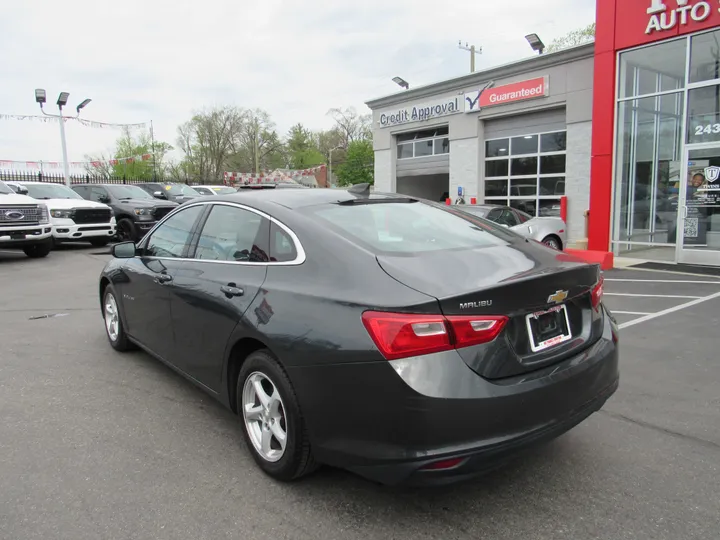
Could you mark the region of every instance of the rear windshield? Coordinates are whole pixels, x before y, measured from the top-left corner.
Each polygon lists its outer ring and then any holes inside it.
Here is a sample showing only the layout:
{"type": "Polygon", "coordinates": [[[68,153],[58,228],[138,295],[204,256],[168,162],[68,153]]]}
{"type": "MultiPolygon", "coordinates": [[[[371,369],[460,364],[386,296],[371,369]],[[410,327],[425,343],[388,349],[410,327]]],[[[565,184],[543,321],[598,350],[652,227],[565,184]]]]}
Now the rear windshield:
{"type": "Polygon", "coordinates": [[[489,222],[480,220],[468,215],[420,202],[385,202],[366,204],[321,206],[309,207],[305,210],[322,221],[326,225],[343,235],[367,247],[372,251],[390,254],[408,254],[446,250],[469,249],[503,245],[516,241],[519,237],[489,222]]]}

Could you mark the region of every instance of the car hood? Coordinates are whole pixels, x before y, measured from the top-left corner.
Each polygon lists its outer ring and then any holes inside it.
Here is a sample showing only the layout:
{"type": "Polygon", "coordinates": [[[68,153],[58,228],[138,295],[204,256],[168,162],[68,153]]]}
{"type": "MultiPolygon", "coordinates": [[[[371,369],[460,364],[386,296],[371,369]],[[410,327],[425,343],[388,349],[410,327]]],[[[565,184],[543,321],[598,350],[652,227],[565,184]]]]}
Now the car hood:
{"type": "Polygon", "coordinates": [[[20,205],[37,204],[45,201],[39,201],[25,195],[15,194],[0,194],[0,206],[9,204],[14,205],[20,205]]]}
{"type": "Polygon", "coordinates": [[[109,206],[105,204],[93,201],[82,199],[40,199],[37,201],[44,203],[51,209],[57,209],[62,210],[62,209],[85,208],[94,208],[109,209],[109,206]]]}

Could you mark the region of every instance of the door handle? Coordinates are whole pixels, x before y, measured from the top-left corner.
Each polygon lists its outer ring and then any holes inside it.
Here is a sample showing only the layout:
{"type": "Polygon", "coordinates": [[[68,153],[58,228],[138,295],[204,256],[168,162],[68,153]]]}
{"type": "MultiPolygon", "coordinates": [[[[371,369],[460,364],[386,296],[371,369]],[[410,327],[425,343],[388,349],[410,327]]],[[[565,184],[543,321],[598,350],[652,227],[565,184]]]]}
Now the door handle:
{"type": "Polygon", "coordinates": [[[219,288],[228,298],[235,297],[239,297],[244,295],[243,289],[236,287],[235,284],[227,284],[229,285],[224,285],[219,288]]]}
{"type": "Polygon", "coordinates": [[[684,205],[683,208],[683,219],[687,219],[688,217],[688,209],[687,205],[684,205]]]}
{"type": "Polygon", "coordinates": [[[172,281],[173,277],[167,274],[160,274],[155,278],[154,282],[162,284],[167,283],[172,281]]]}

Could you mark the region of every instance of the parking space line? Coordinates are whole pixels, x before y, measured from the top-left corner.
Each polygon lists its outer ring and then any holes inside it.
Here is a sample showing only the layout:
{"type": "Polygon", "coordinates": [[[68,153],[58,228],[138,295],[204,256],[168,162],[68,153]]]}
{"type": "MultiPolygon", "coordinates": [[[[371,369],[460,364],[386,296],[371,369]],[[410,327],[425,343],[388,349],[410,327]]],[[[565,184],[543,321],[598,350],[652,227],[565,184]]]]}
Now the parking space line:
{"type": "Polygon", "coordinates": [[[618,328],[623,329],[633,325],[648,321],[662,316],[688,308],[696,305],[716,298],[720,298],[720,292],[703,297],[698,298],[689,302],[663,310],[659,312],[651,314],[620,324],[618,328]]]}
{"type": "Polygon", "coordinates": [[[659,298],[664,298],[687,299],[699,299],[704,297],[699,296],[677,295],[648,294],[622,293],[614,293],[604,292],[603,295],[606,296],[617,296],[636,297],[659,298]]]}
{"type": "Polygon", "coordinates": [[[668,283],[675,284],[673,283],[696,284],[707,284],[720,285],[720,280],[716,281],[702,281],[680,280],[661,280],[639,279],[627,279],[609,278],[605,278],[604,281],[609,282],[621,282],[644,283],[668,283]]]}
{"type": "Polygon", "coordinates": [[[644,316],[653,314],[654,313],[645,312],[625,311],[611,310],[613,314],[628,315],[639,315],[644,316]]]}

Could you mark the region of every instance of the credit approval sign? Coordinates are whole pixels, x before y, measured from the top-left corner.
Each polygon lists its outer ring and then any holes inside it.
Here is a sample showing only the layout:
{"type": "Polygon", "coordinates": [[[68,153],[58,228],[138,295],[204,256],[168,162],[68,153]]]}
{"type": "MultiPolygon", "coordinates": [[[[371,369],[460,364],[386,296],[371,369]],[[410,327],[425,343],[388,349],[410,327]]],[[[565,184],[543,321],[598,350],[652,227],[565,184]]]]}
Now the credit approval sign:
{"type": "Polygon", "coordinates": [[[465,93],[465,113],[477,112],[486,107],[507,104],[547,96],[549,84],[548,77],[546,76],[495,87],[491,86],[487,86],[480,90],[465,93]]]}

